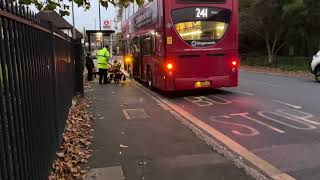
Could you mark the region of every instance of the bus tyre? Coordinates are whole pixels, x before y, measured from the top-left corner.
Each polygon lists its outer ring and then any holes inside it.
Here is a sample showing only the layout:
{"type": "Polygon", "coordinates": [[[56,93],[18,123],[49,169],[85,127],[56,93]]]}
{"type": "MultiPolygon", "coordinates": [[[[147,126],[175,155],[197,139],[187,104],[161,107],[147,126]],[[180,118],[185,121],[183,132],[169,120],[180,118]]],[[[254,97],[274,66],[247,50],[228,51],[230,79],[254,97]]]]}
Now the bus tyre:
{"type": "Polygon", "coordinates": [[[320,83],[320,66],[318,66],[315,71],[315,77],[316,81],[320,83]]]}
{"type": "Polygon", "coordinates": [[[147,84],[149,89],[153,89],[153,79],[151,70],[149,68],[147,75],[147,84]]]}

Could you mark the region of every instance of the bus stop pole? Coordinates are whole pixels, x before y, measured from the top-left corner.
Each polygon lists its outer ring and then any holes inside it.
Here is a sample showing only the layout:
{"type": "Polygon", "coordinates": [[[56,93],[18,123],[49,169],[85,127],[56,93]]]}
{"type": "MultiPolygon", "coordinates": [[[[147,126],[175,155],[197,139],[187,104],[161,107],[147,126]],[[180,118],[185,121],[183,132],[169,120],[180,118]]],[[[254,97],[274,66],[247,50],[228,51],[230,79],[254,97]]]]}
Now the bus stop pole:
{"type": "Polygon", "coordinates": [[[101,23],[101,13],[100,4],[100,0],[99,1],[99,30],[101,31],[102,30],[101,23]]]}
{"type": "Polygon", "coordinates": [[[91,34],[89,33],[87,33],[88,40],[89,48],[89,52],[91,52],[91,34]]]}
{"type": "Polygon", "coordinates": [[[112,39],[113,34],[111,34],[113,33],[109,34],[109,38],[110,46],[109,44],[110,52],[110,57],[113,57],[113,37],[112,39]]]}
{"type": "Polygon", "coordinates": [[[73,39],[76,39],[76,33],[75,26],[75,22],[74,7],[74,0],[72,0],[72,15],[73,27],[72,31],[73,29],[72,35],[73,39]]]}

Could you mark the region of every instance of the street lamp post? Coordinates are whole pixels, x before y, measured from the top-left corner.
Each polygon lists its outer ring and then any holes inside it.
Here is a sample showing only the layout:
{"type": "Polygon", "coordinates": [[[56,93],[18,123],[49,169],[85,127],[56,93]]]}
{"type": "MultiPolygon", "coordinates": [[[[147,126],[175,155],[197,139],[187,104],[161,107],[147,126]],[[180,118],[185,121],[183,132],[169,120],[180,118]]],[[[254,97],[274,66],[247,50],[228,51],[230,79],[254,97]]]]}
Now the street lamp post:
{"type": "Polygon", "coordinates": [[[102,30],[101,23],[101,15],[100,4],[100,0],[98,0],[99,6],[99,26],[100,32],[102,30]]]}
{"type": "Polygon", "coordinates": [[[72,12],[73,26],[73,27],[72,31],[73,29],[72,34],[73,39],[76,39],[76,35],[75,22],[74,7],[74,0],[72,0],[72,12]]]}

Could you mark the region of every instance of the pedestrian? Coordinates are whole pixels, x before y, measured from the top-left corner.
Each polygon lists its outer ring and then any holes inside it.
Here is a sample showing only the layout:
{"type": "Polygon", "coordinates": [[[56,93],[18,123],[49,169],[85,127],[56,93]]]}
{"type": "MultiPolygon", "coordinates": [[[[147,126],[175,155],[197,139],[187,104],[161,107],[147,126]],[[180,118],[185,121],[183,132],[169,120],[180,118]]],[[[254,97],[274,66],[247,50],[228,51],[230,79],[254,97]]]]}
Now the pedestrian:
{"type": "Polygon", "coordinates": [[[88,72],[87,76],[87,80],[90,81],[94,80],[93,79],[93,75],[94,63],[92,58],[91,57],[91,53],[87,53],[86,60],[86,67],[88,72]]]}
{"type": "Polygon", "coordinates": [[[98,65],[99,73],[99,84],[103,84],[101,83],[107,84],[108,82],[108,66],[109,68],[108,62],[110,58],[110,54],[108,48],[107,50],[107,46],[105,46],[105,47],[97,52],[98,65]]]}

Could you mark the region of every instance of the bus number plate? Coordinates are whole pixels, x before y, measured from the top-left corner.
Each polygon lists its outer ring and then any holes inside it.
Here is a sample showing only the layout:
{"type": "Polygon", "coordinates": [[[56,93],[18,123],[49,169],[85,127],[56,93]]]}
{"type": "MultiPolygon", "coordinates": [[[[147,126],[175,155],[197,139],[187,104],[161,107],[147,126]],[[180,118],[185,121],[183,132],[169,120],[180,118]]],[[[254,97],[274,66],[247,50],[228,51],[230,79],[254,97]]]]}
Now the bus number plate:
{"type": "Polygon", "coordinates": [[[195,82],[195,88],[210,87],[211,85],[211,81],[199,81],[195,82]]]}

